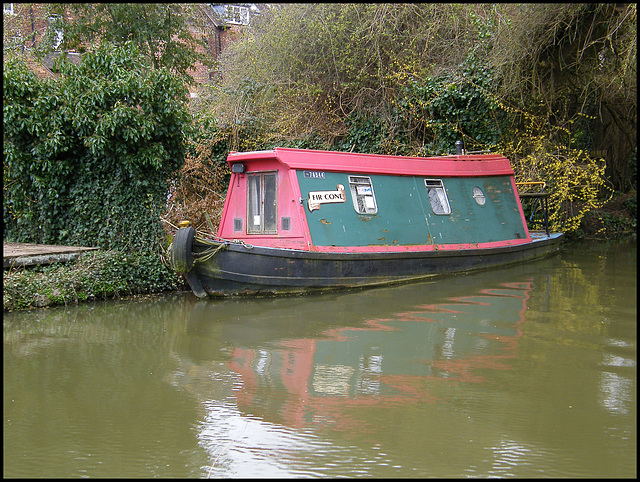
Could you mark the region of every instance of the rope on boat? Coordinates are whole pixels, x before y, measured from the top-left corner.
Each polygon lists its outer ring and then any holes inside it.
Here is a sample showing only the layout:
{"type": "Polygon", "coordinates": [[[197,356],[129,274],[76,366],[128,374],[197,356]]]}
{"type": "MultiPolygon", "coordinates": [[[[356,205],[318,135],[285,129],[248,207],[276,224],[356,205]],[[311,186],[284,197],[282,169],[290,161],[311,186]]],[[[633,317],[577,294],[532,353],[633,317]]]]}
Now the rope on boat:
{"type": "Polygon", "coordinates": [[[204,239],[199,238],[198,241],[209,246],[211,246],[205,250],[194,257],[194,263],[199,262],[204,262],[210,259],[222,249],[226,249],[227,245],[225,242],[211,241],[204,239]]]}
{"type": "MultiPolygon", "coordinates": [[[[230,241],[220,238],[215,239],[217,240],[210,240],[198,237],[198,242],[210,246],[202,252],[197,254],[194,253],[194,263],[199,262],[204,262],[210,259],[214,256],[221,250],[226,249],[230,241]]],[[[233,240],[232,242],[236,244],[240,244],[247,249],[251,249],[254,247],[251,245],[246,243],[242,240],[233,240]]]]}
{"type": "Polygon", "coordinates": [[[253,249],[253,245],[248,244],[242,240],[236,239],[235,240],[234,238],[233,243],[242,245],[244,247],[247,249],[253,249]]]}

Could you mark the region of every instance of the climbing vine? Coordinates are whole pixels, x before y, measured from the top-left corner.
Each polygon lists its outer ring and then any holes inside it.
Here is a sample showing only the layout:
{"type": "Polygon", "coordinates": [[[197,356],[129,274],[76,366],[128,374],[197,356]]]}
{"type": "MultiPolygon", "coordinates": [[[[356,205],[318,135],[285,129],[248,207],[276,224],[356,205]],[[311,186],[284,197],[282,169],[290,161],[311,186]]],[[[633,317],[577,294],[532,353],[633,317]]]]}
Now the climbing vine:
{"type": "Polygon", "coordinates": [[[72,244],[130,251],[158,251],[163,237],[160,215],[164,208],[168,189],[167,180],[183,163],[190,118],[186,105],[187,92],[182,81],[166,69],[148,70],[133,44],[118,46],[103,44],[94,51],[85,53],[77,66],[63,59],[57,66],[59,78],[39,81],[18,58],[5,63],[3,72],[4,156],[3,218],[6,240],[51,244],[72,244]]]}
{"type": "Polygon", "coordinates": [[[498,147],[511,161],[518,182],[545,182],[546,190],[549,194],[549,222],[552,229],[572,233],[578,231],[586,214],[602,206],[612,196],[613,191],[606,181],[605,172],[606,164],[604,160],[590,155],[588,151],[571,145],[571,136],[568,130],[550,124],[544,117],[518,112],[510,107],[512,118],[520,120],[520,125],[510,130],[508,135],[498,147]]]}

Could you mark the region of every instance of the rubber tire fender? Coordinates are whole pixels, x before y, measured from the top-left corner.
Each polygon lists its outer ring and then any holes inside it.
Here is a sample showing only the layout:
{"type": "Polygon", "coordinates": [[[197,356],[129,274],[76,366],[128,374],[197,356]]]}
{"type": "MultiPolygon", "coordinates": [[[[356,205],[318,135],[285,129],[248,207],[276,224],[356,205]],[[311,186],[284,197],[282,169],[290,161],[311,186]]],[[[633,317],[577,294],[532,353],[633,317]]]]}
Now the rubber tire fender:
{"type": "Polygon", "coordinates": [[[180,274],[187,274],[191,269],[194,262],[192,251],[193,242],[195,234],[195,229],[191,226],[178,229],[173,238],[170,256],[170,263],[175,271],[180,274]]]}

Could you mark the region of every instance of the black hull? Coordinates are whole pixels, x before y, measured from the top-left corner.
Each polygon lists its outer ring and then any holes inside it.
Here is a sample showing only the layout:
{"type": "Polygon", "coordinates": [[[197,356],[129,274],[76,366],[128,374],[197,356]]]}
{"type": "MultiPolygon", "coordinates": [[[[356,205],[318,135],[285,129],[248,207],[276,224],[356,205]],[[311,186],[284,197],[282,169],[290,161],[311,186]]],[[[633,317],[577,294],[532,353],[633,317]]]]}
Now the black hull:
{"type": "Polygon", "coordinates": [[[557,252],[562,234],[536,236],[533,242],[525,245],[474,250],[379,253],[326,253],[248,246],[244,244],[229,243],[206,260],[198,261],[198,255],[212,248],[210,240],[206,245],[195,239],[192,248],[195,261],[185,276],[193,292],[199,297],[216,296],[263,295],[295,294],[322,290],[366,287],[418,280],[440,275],[466,272],[528,262],[557,252]]]}

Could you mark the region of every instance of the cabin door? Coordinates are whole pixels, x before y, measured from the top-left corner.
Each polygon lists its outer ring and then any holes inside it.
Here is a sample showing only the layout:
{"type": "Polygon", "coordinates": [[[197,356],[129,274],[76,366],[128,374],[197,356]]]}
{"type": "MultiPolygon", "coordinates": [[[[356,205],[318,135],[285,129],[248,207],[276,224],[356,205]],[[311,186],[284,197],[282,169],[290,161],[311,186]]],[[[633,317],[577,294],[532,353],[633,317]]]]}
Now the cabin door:
{"type": "Polygon", "coordinates": [[[250,173],[247,177],[247,232],[250,234],[277,234],[277,172],[260,172],[258,173],[250,173]]]}

